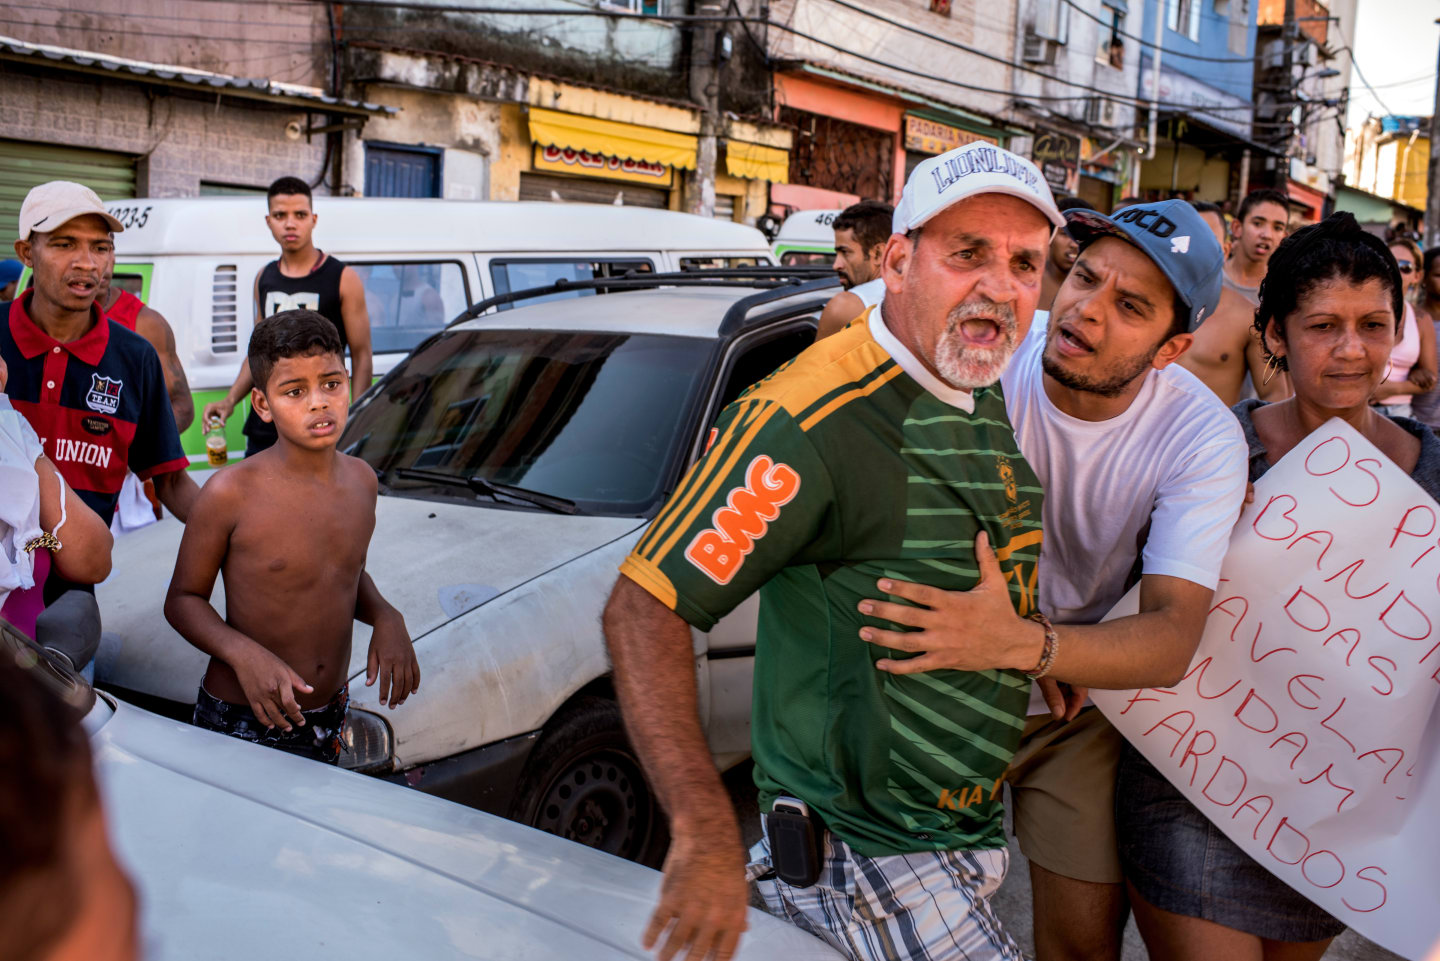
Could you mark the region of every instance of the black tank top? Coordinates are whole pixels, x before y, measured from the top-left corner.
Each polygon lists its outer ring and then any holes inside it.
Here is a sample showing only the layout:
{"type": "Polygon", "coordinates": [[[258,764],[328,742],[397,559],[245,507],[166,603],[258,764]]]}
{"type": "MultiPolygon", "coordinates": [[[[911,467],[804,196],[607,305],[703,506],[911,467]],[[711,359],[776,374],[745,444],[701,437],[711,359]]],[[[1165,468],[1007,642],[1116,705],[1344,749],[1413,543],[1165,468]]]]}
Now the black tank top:
{"type": "MultiPolygon", "coordinates": [[[[335,325],[343,348],[348,350],[348,343],[341,310],[340,283],[345,264],[335,257],[327,256],[317,269],[303,277],[287,277],[280,270],[278,260],[268,263],[260,273],[257,284],[257,297],[261,319],[289,309],[307,309],[316,311],[335,325]]],[[[248,439],[246,455],[270,447],[278,437],[273,425],[262,421],[252,408],[242,431],[248,439]]]]}

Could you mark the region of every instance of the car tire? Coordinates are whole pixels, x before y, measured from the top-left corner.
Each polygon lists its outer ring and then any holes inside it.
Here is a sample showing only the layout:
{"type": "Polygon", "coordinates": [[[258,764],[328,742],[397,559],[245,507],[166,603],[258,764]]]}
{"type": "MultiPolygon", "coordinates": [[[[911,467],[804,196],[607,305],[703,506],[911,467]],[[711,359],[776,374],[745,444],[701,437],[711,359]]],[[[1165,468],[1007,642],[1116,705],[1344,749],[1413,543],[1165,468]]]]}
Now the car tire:
{"type": "Polygon", "coordinates": [[[511,818],[549,832],[655,868],[662,864],[669,842],[668,823],[625,733],[618,704],[604,697],[582,696],[563,708],[546,726],[522,774],[511,818]]]}

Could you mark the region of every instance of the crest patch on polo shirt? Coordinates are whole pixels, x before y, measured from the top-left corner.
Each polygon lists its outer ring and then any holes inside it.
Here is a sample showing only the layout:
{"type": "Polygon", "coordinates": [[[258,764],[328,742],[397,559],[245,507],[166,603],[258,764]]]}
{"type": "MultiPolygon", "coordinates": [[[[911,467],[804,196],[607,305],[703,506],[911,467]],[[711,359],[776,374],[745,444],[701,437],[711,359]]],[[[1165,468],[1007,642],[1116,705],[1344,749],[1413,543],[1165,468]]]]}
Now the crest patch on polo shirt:
{"type": "Polygon", "coordinates": [[[104,377],[97,373],[92,373],[92,385],[86,396],[86,404],[92,409],[99,412],[114,415],[118,409],[121,391],[123,384],[120,379],[104,377]]]}

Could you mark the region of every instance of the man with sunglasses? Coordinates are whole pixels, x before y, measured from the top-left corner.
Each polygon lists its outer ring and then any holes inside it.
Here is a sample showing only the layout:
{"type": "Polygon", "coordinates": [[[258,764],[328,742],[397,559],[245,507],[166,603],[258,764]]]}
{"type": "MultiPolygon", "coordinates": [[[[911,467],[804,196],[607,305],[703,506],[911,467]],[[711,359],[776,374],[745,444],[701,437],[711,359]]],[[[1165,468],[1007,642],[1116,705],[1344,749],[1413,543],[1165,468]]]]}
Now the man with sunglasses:
{"type": "Polygon", "coordinates": [[[1266,188],[1249,193],[1241,203],[1234,242],[1222,273],[1223,293],[1218,307],[1212,317],[1202,318],[1191,349],[1178,361],[1211,388],[1229,406],[1243,398],[1255,396],[1268,401],[1281,399],[1291,393],[1285,373],[1267,367],[1263,349],[1253,329],[1254,311],[1259,304],[1258,291],[1268,266],[1270,256],[1287,234],[1289,213],[1287,197],[1281,191],[1266,188]]]}

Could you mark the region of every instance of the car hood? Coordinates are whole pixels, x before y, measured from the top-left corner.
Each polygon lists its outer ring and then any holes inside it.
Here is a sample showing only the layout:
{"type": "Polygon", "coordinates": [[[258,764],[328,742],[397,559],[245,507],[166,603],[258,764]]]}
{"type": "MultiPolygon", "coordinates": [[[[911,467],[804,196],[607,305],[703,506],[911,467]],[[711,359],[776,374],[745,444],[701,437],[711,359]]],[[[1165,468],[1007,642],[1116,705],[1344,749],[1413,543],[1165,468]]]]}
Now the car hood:
{"type": "MultiPolygon", "coordinates": [[[[100,702],[88,721],[115,850],[140,889],[146,955],[153,961],[246,961],[275,955],[320,959],[395,958],[559,961],[649,958],[638,942],[658,894],[658,873],[578,844],[404,788],[170,721],[125,704],[100,702]]],[[[805,961],[837,958],[822,942],[753,909],[739,958],[805,961]]]]}
{"type": "MultiPolygon", "coordinates": [[[[456,617],[521,584],[641,527],[644,519],[554,514],[527,510],[509,510],[468,503],[419,500],[391,495],[379,497],[367,568],[383,597],[402,613],[411,637],[417,639],[456,617]]],[[[163,616],[164,600],[184,526],[168,515],[165,520],[120,537],[115,544],[113,573],[96,591],[104,616],[105,638],[96,659],[97,675],[112,684],[182,700],[191,699],[207,658],[175,633],[163,616]],[[158,679],[178,679],[157,688],[158,679]]],[[[352,650],[351,673],[364,670],[368,629],[357,624],[357,641],[352,650]]],[[[223,612],[223,581],[217,580],[211,603],[223,612]]]]}
{"type": "Polygon", "coordinates": [[[492,598],[648,523],[640,518],[569,515],[410,499],[391,495],[379,498],[367,567],[385,599],[403,613],[411,636],[416,638],[492,598]]]}

